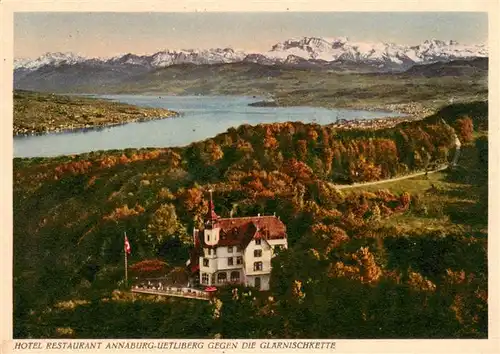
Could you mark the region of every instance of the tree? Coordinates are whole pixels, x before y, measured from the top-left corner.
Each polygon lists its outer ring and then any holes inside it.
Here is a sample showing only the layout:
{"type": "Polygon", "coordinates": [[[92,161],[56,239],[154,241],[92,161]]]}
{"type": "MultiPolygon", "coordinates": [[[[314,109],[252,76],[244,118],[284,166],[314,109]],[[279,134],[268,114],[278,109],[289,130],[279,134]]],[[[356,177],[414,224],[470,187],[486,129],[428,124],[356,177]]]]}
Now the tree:
{"type": "Polygon", "coordinates": [[[376,283],[382,275],[382,270],[377,264],[373,255],[370,251],[368,247],[361,247],[354,253],[350,254],[351,262],[356,264],[350,265],[346,264],[340,261],[331,264],[328,273],[329,276],[334,278],[345,277],[353,280],[357,280],[367,284],[376,283]]]}
{"type": "Polygon", "coordinates": [[[155,212],[152,216],[150,223],[147,228],[148,234],[153,242],[153,247],[156,249],[161,245],[169,238],[174,236],[180,229],[180,224],[177,217],[176,212],[174,205],[170,204],[162,204],[155,212]]]}
{"type": "Polygon", "coordinates": [[[372,181],[380,179],[381,175],[381,167],[376,165],[372,162],[368,161],[362,154],[355,163],[350,163],[350,175],[353,180],[358,181],[372,181]]]}
{"type": "Polygon", "coordinates": [[[323,160],[324,171],[326,175],[329,175],[330,174],[332,169],[332,165],[334,154],[332,149],[328,147],[324,147],[322,156],[323,160]]]}
{"type": "Polygon", "coordinates": [[[474,131],[472,118],[468,117],[464,117],[457,120],[455,125],[456,127],[457,133],[459,137],[462,142],[471,142],[473,139],[473,131],[474,131]]]}
{"type": "Polygon", "coordinates": [[[274,137],[272,132],[268,129],[264,138],[263,143],[264,148],[268,149],[273,150],[279,147],[279,144],[276,138],[274,137]]]}
{"type": "Polygon", "coordinates": [[[297,158],[301,161],[305,161],[307,157],[308,151],[307,145],[307,141],[305,140],[299,140],[297,141],[296,150],[296,154],[297,158]]]}
{"type": "Polygon", "coordinates": [[[338,227],[331,225],[325,225],[321,223],[315,223],[311,228],[312,232],[316,239],[321,245],[325,251],[324,250],[324,254],[327,255],[332,251],[338,247],[343,243],[349,240],[347,233],[342,229],[338,227]]]}
{"type": "Polygon", "coordinates": [[[320,180],[317,181],[318,193],[318,199],[321,206],[330,209],[337,208],[338,205],[343,203],[345,198],[342,192],[329,183],[324,182],[320,180]]]}
{"type": "Polygon", "coordinates": [[[308,181],[312,177],[313,173],[312,169],[306,164],[302,162],[295,159],[291,159],[285,162],[284,168],[284,172],[293,178],[299,181],[308,181]]]}
{"type": "Polygon", "coordinates": [[[183,205],[185,209],[189,212],[192,212],[199,208],[203,201],[203,195],[202,191],[198,188],[194,187],[186,190],[185,191],[181,197],[183,201],[183,205]]]}
{"type": "Polygon", "coordinates": [[[353,260],[357,262],[360,269],[360,280],[364,283],[371,283],[375,282],[379,279],[382,274],[381,268],[378,266],[372,253],[370,252],[368,247],[361,247],[356,253],[352,255],[353,260]]]}

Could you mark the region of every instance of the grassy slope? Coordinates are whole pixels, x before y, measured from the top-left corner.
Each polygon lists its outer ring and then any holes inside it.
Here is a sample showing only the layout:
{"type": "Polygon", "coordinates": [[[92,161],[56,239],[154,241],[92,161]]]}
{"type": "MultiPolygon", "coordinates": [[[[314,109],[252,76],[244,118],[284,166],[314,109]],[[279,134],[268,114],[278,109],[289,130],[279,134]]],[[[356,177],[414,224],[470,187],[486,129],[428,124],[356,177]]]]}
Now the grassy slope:
{"type": "Polygon", "coordinates": [[[418,231],[429,232],[439,231],[444,233],[449,232],[469,233],[486,236],[487,232],[487,222],[483,209],[487,201],[487,174],[482,168],[478,167],[477,153],[474,147],[469,144],[463,147],[459,166],[451,170],[405,180],[393,182],[372,186],[352,188],[352,192],[358,192],[362,190],[372,192],[383,189],[399,194],[405,191],[418,198],[425,210],[419,212],[399,215],[387,220],[387,226],[398,226],[402,232],[418,231]]]}
{"type": "Polygon", "coordinates": [[[14,91],[14,134],[26,134],[73,129],[99,127],[135,121],[153,119],[172,116],[176,113],[165,109],[149,108],[143,108],[130,105],[85,97],[74,97],[47,94],[24,91],[14,91]]]}

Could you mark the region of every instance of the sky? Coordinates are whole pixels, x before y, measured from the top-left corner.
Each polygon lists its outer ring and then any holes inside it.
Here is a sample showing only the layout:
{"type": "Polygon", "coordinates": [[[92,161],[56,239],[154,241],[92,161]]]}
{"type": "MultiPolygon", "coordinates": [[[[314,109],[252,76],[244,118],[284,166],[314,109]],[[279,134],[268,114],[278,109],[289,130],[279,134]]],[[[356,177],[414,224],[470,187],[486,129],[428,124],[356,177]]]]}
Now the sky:
{"type": "Polygon", "coordinates": [[[35,58],[47,52],[72,52],[89,57],[108,57],[131,52],[137,54],[149,54],[166,49],[201,49],[229,47],[249,51],[266,51],[278,42],[291,38],[307,36],[336,37],[346,37],[354,41],[380,41],[414,45],[431,38],[446,40],[452,39],[465,44],[487,43],[488,23],[487,13],[457,12],[393,12],[389,13],[375,12],[331,12],[221,13],[208,12],[186,13],[115,13],[19,12],[14,14],[14,57],[19,58],[35,58]]]}

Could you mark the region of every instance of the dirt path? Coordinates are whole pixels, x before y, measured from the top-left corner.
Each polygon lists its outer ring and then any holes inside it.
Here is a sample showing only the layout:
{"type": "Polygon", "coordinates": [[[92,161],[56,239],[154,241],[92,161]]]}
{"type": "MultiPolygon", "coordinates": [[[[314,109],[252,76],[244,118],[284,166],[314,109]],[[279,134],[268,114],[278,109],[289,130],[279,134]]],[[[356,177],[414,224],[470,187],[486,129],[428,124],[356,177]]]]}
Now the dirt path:
{"type": "Polygon", "coordinates": [[[349,185],[333,185],[337,189],[349,189],[387,183],[408,179],[427,174],[430,174],[442,171],[448,168],[450,165],[453,166],[457,164],[460,153],[461,143],[456,134],[454,134],[455,145],[456,151],[455,149],[455,154],[451,164],[442,165],[436,169],[431,171],[423,172],[417,172],[409,175],[382,180],[371,182],[361,183],[357,183],[349,185]]]}
{"type": "Polygon", "coordinates": [[[447,166],[449,165],[443,165],[438,168],[434,170],[426,172],[419,172],[408,175],[382,180],[370,182],[362,183],[357,183],[349,185],[335,185],[336,190],[337,189],[348,189],[360,187],[370,186],[374,185],[388,183],[403,180],[408,179],[427,174],[430,174],[442,171],[449,167],[447,166]]]}

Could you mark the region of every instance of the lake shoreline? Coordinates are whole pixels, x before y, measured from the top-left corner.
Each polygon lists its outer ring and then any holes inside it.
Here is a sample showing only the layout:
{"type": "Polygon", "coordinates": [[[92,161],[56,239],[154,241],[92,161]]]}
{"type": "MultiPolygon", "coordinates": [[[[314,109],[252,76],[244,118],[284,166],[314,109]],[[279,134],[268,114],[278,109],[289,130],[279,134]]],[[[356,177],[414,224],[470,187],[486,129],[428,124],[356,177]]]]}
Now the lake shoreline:
{"type": "Polygon", "coordinates": [[[169,112],[174,113],[168,116],[147,118],[143,117],[126,121],[92,125],[67,128],[59,129],[61,128],[53,128],[48,130],[42,131],[38,131],[34,130],[26,133],[14,133],[13,137],[17,138],[55,134],[75,133],[80,132],[85,132],[98,131],[106,129],[125,125],[133,123],[144,123],[152,121],[167,119],[178,118],[182,116],[182,113],[171,111],[169,112]]]}
{"type": "MultiPolygon", "coordinates": [[[[100,124],[92,126],[75,126],[71,129],[56,128],[50,131],[38,131],[14,135],[14,157],[44,157],[77,154],[100,150],[117,150],[130,148],[161,147],[179,147],[207,139],[242,125],[250,125],[298,122],[331,126],[341,129],[364,128],[370,127],[379,128],[413,118],[408,116],[402,117],[396,113],[392,113],[335,108],[313,107],[306,105],[290,107],[262,108],[247,106],[263,97],[235,96],[189,96],[179,97],[151,95],[105,95],[92,97],[102,102],[105,100],[107,105],[117,105],[126,104],[129,108],[119,116],[110,116],[114,122],[104,124],[105,120],[110,120],[103,108],[100,124]],[[142,117],[142,108],[149,112],[158,112],[168,108],[170,114],[169,118],[184,117],[181,119],[168,119],[150,113],[148,118],[142,117]]],[[[43,112],[45,116],[51,117],[50,112],[43,112]]],[[[63,106],[68,112],[75,113],[69,108],[63,106]]],[[[64,115],[60,115],[59,121],[64,121],[64,115]]],[[[110,114],[116,110],[110,106],[110,114]]],[[[47,126],[50,120],[43,122],[47,126]]]]}

